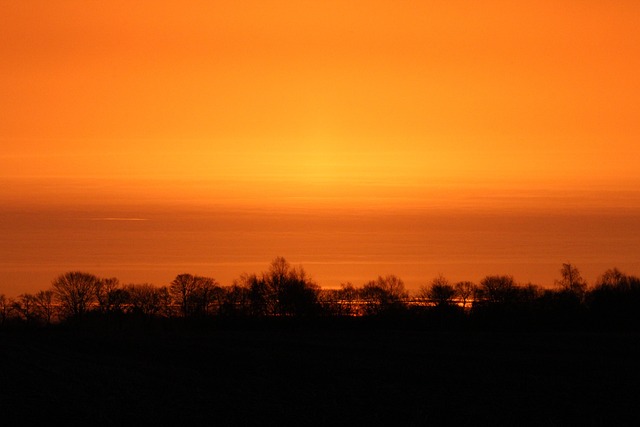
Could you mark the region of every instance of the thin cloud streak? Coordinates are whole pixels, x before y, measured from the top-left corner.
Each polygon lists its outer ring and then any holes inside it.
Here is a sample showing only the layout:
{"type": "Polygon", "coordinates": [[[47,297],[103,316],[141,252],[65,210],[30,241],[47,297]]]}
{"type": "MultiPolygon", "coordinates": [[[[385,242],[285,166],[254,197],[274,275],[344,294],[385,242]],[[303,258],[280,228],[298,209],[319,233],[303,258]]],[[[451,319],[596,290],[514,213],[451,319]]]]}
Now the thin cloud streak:
{"type": "Polygon", "coordinates": [[[149,219],[145,218],[140,218],[114,217],[105,217],[101,218],[91,218],[91,221],[149,221],[149,219]]]}

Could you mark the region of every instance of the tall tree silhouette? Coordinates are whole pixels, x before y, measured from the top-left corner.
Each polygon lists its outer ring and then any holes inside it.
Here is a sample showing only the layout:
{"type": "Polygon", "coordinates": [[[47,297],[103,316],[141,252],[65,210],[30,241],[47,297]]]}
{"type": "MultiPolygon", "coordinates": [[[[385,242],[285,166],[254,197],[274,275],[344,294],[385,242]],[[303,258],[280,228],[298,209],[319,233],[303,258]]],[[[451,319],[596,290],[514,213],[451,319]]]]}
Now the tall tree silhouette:
{"type": "Polygon", "coordinates": [[[95,301],[95,295],[96,289],[100,280],[93,274],[81,272],[68,272],[56,278],[52,283],[52,287],[55,298],[60,305],[62,315],[68,318],[79,319],[83,317],[89,309],[91,304],[95,301]]]}
{"type": "Polygon", "coordinates": [[[193,294],[196,290],[196,277],[190,274],[179,274],[171,283],[169,287],[169,291],[175,302],[179,305],[182,317],[186,317],[190,315],[192,311],[192,305],[191,305],[193,294]]]}
{"type": "Polygon", "coordinates": [[[262,280],[264,281],[267,292],[267,300],[272,303],[273,314],[281,316],[298,316],[306,314],[313,314],[318,308],[318,297],[320,288],[308,278],[303,268],[294,268],[282,257],[277,257],[272,262],[268,271],[263,274],[262,280]]]}
{"type": "Polygon", "coordinates": [[[196,316],[204,316],[210,313],[213,305],[221,300],[220,288],[215,279],[187,274],[179,274],[171,283],[169,287],[169,291],[177,304],[179,305],[181,313],[183,317],[196,316]]]}
{"type": "Polygon", "coordinates": [[[561,290],[565,299],[571,300],[575,300],[575,302],[579,303],[584,301],[584,297],[587,290],[587,282],[582,277],[579,270],[573,265],[565,262],[560,270],[560,279],[555,281],[556,286],[561,290]]]}
{"type": "Polygon", "coordinates": [[[222,305],[223,295],[223,291],[221,287],[215,279],[207,277],[195,276],[195,289],[191,296],[191,304],[193,308],[193,315],[202,317],[214,314],[214,310],[222,305]]]}
{"type": "Polygon", "coordinates": [[[579,299],[583,298],[587,288],[587,284],[582,277],[578,269],[573,265],[569,263],[563,263],[561,270],[560,268],[561,279],[555,281],[556,285],[563,291],[566,293],[575,295],[579,299]]]}

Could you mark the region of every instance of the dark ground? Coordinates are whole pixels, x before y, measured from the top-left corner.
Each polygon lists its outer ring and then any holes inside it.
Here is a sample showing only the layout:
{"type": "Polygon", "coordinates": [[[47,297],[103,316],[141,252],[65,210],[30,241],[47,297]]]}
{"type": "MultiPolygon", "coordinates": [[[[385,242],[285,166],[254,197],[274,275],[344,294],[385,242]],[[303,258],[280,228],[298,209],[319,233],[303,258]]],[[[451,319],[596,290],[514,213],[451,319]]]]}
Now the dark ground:
{"type": "Polygon", "coordinates": [[[488,425],[640,425],[640,337],[637,333],[569,332],[542,332],[528,333],[473,331],[435,331],[375,328],[248,328],[234,329],[212,326],[193,328],[161,325],[107,328],[100,331],[64,327],[0,331],[0,424],[5,425],[26,425],[57,420],[66,425],[348,425],[355,426],[488,425]]]}

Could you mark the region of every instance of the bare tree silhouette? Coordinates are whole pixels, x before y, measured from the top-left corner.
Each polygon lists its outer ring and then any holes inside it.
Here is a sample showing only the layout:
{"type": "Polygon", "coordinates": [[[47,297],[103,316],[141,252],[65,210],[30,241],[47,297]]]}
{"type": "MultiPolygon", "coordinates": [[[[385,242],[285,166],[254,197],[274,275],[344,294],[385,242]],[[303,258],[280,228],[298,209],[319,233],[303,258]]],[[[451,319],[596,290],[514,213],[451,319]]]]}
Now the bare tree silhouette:
{"type": "Polygon", "coordinates": [[[35,299],[36,307],[39,317],[47,324],[51,323],[56,313],[56,308],[54,302],[54,292],[51,290],[43,290],[45,291],[40,291],[35,295],[35,299]]]}
{"type": "Polygon", "coordinates": [[[318,295],[320,290],[319,286],[310,280],[302,268],[294,268],[282,257],[278,257],[273,260],[268,271],[262,277],[269,295],[267,299],[275,302],[275,314],[281,316],[298,316],[306,314],[312,314],[318,307],[318,295]]]}
{"type": "Polygon", "coordinates": [[[99,311],[103,313],[109,313],[120,310],[123,303],[124,296],[123,291],[117,278],[106,278],[99,281],[96,286],[96,298],[99,311]]]}
{"type": "Polygon", "coordinates": [[[359,306],[358,305],[359,293],[352,283],[348,282],[349,283],[342,283],[338,292],[338,297],[342,303],[342,313],[348,316],[352,316],[360,314],[359,306]]]}
{"type": "Polygon", "coordinates": [[[95,275],[82,272],[68,272],[58,277],[53,281],[52,286],[55,298],[60,305],[63,316],[68,318],[79,319],[83,317],[89,309],[91,304],[95,301],[95,297],[96,289],[100,280],[95,275]]]}
{"type": "Polygon", "coordinates": [[[164,317],[172,317],[174,314],[173,304],[170,292],[168,286],[163,286],[154,289],[157,296],[160,310],[159,309],[158,315],[164,317]]]}
{"type": "Polygon", "coordinates": [[[222,297],[222,304],[221,302],[219,313],[225,316],[244,316],[249,315],[250,300],[249,295],[249,290],[236,281],[232,286],[225,288],[222,297]]]}
{"type": "Polygon", "coordinates": [[[215,279],[209,278],[207,277],[195,276],[195,289],[191,296],[191,305],[193,309],[193,315],[202,317],[214,314],[214,308],[221,306],[223,290],[222,289],[215,279]]]}
{"type": "Polygon", "coordinates": [[[234,285],[244,289],[243,293],[245,293],[247,298],[247,304],[246,311],[250,316],[259,317],[270,315],[274,315],[275,311],[276,302],[272,295],[267,288],[265,281],[261,279],[255,274],[242,274],[238,280],[234,282],[234,285]]]}
{"type": "Polygon", "coordinates": [[[481,280],[479,289],[478,290],[478,294],[481,299],[486,302],[496,304],[505,304],[513,301],[516,291],[516,284],[512,276],[504,275],[497,275],[495,276],[488,276],[481,280]]]}
{"type": "Polygon", "coordinates": [[[180,307],[180,312],[183,317],[188,317],[192,312],[192,307],[193,295],[196,291],[196,277],[190,274],[179,274],[171,283],[169,287],[169,291],[173,299],[180,307]]]}
{"type": "Polygon", "coordinates": [[[582,277],[578,269],[573,265],[569,263],[563,263],[561,270],[560,268],[561,279],[555,281],[556,286],[566,293],[574,295],[579,299],[582,300],[585,294],[587,288],[587,284],[582,277]]]}
{"type": "Polygon", "coordinates": [[[466,309],[467,302],[473,297],[477,290],[477,286],[473,282],[467,281],[458,282],[454,285],[455,293],[456,297],[462,301],[462,307],[466,309]]]}
{"type": "Polygon", "coordinates": [[[3,325],[10,316],[13,308],[13,301],[9,298],[7,298],[4,294],[0,294],[0,326],[3,325]]]}
{"type": "Polygon", "coordinates": [[[268,270],[259,276],[255,274],[244,274],[234,283],[233,294],[227,293],[227,299],[232,297],[241,300],[245,304],[244,313],[257,317],[266,316],[298,316],[316,313],[320,306],[319,299],[320,287],[308,278],[304,269],[292,267],[284,257],[277,257],[272,262],[268,270]]]}
{"type": "Polygon", "coordinates": [[[159,313],[161,309],[158,290],[155,286],[148,284],[129,284],[124,287],[129,305],[129,312],[146,316],[153,316],[159,313]]]}
{"type": "Polygon", "coordinates": [[[453,299],[455,296],[455,289],[443,275],[440,275],[433,279],[431,284],[426,293],[429,299],[435,303],[437,307],[444,307],[449,306],[453,303],[453,299]]]}
{"type": "Polygon", "coordinates": [[[324,289],[320,291],[319,298],[325,314],[336,316],[354,316],[360,314],[358,303],[358,301],[360,294],[359,290],[355,288],[353,284],[349,283],[342,283],[339,289],[324,289]]]}
{"type": "Polygon", "coordinates": [[[37,320],[37,308],[36,299],[35,295],[29,293],[25,293],[18,296],[17,300],[14,303],[14,310],[18,313],[21,318],[27,322],[32,322],[37,320]]]}
{"type": "Polygon", "coordinates": [[[360,291],[362,299],[364,303],[364,309],[366,314],[378,314],[386,312],[393,309],[397,309],[404,306],[404,302],[408,297],[408,292],[405,290],[404,283],[400,278],[394,275],[388,275],[384,277],[379,276],[377,280],[366,283],[360,291]]]}
{"type": "Polygon", "coordinates": [[[223,291],[215,279],[201,276],[196,276],[189,274],[179,274],[171,283],[169,287],[169,292],[175,302],[179,305],[182,316],[185,317],[195,316],[202,317],[212,314],[213,309],[221,304],[223,291]]]}
{"type": "Polygon", "coordinates": [[[614,324],[618,327],[627,328],[640,326],[640,312],[638,312],[638,305],[640,305],[640,278],[628,275],[615,268],[606,271],[598,278],[594,287],[586,296],[586,304],[597,318],[600,323],[609,324],[614,324]]]}
{"type": "Polygon", "coordinates": [[[597,280],[595,286],[598,288],[627,288],[629,283],[628,277],[617,268],[613,268],[605,271],[597,280]]]}

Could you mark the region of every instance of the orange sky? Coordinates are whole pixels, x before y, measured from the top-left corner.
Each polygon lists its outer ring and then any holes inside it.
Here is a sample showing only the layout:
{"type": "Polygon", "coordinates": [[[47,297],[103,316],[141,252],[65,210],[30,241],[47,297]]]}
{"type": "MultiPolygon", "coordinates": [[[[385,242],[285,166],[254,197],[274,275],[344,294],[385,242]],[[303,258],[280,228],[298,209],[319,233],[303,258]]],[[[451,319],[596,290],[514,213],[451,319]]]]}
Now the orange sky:
{"type": "Polygon", "coordinates": [[[113,1],[105,2],[6,0],[0,3],[0,200],[7,207],[54,205],[71,207],[88,204],[208,205],[249,208],[398,209],[458,208],[563,210],[639,207],[640,111],[640,3],[635,1],[436,1],[432,2],[364,1],[113,1]]]}

